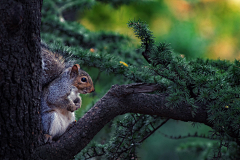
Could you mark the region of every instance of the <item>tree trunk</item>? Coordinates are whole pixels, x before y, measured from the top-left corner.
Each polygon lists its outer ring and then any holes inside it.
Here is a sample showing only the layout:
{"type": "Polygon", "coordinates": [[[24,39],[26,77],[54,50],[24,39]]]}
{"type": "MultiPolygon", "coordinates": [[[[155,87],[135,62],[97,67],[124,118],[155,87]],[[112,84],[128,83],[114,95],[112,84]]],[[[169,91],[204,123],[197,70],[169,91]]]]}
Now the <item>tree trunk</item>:
{"type": "Polygon", "coordinates": [[[39,144],[39,139],[41,131],[40,110],[41,76],[40,38],[41,8],[42,1],[36,0],[27,1],[21,0],[17,1],[9,0],[1,0],[0,5],[0,86],[0,125],[1,123],[0,132],[0,159],[27,159],[34,150],[39,144]]]}

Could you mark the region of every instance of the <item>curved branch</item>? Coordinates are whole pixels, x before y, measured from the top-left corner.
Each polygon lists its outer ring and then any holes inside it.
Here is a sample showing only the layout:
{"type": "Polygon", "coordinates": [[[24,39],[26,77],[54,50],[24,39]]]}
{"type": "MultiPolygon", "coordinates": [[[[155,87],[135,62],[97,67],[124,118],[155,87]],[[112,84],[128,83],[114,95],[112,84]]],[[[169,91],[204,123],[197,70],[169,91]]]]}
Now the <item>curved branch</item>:
{"type": "Polygon", "coordinates": [[[160,86],[153,84],[140,84],[118,85],[114,85],[93,107],[67,132],[57,141],[50,144],[43,145],[36,149],[34,155],[31,156],[38,159],[71,159],[75,155],[80,152],[107,123],[115,117],[127,113],[139,113],[143,114],[156,115],[177,120],[188,121],[203,123],[211,127],[213,125],[207,121],[207,110],[205,105],[195,104],[198,106],[197,113],[193,118],[192,113],[192,107],[189,105],[185,105],[183,104],[176,108],[165,107],[167,95],[165,94],[158,95],[152,94],[147,94],[142,92],[152,92],[159,89],[160,86]]]}

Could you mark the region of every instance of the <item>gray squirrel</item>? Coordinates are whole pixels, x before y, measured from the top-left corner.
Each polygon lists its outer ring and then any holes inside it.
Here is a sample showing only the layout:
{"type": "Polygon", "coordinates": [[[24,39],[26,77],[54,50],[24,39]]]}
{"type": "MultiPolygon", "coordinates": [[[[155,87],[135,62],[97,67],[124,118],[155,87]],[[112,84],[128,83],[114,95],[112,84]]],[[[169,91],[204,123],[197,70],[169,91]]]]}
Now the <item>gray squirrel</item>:
{"type": "Polygon", "coordinates": [[[57,140],[67,129],[71,123],[75,122],[75,116],[74,111],[81,107],[82,102],[79,93],[85,94],[93,92],[94,88],[92,80],[88,73],[80,69],[79,64],[73,64],[65,62],[65,60],[59,53],[54,53],[48,49],[44,44],[41,48],[43,74],[42,78],[42,82],[43,90],[41,97],[41,115],[43,128],[44,138],[45,143],[53,140],[57,140]]]}

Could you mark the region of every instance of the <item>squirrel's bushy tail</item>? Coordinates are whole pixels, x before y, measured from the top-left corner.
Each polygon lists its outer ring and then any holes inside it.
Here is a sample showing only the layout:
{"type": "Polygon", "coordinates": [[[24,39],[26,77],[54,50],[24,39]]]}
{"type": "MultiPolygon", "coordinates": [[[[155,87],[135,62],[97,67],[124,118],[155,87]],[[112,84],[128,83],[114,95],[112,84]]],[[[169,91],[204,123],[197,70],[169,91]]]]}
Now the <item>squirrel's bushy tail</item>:
{"type": "Polygon", "coordinates": [[[47,45],[43,42],[41,42],[41,47],[42,65],[43,72],[42,81],[42,86],[44,86],[51,82],[61,74],[65,69],[74,64],[74,61],[70,61],[66,62],[67,61],[65,57],[64,57],[60,54],[56,52],[52,52],[47,45]]]}

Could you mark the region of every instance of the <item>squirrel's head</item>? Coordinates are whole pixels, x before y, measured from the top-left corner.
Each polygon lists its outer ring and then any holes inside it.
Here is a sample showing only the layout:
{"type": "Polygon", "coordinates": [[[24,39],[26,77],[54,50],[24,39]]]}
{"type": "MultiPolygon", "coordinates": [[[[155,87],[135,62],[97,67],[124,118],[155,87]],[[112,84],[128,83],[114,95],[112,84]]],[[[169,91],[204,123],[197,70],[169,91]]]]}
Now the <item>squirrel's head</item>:
{"type": "Polygon", "coordinates": [[[90,93],[95,91],[93,83],[91,78],[88,73],[80,69],[80,68],[79,64],[75,64],[72,68],[70,76],[72,77],[70,78],[74,78],[73,84],[77,89],[78,87],[78,92],[84,94],[90,93]]]}

